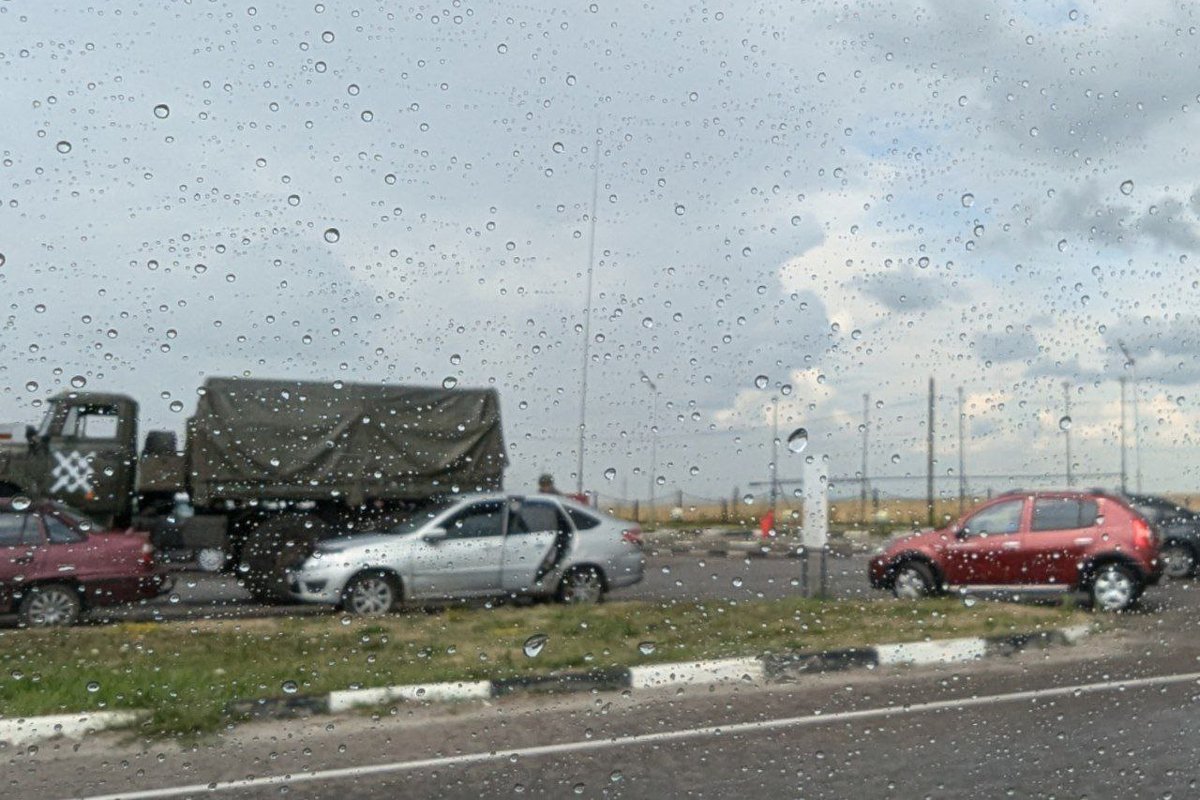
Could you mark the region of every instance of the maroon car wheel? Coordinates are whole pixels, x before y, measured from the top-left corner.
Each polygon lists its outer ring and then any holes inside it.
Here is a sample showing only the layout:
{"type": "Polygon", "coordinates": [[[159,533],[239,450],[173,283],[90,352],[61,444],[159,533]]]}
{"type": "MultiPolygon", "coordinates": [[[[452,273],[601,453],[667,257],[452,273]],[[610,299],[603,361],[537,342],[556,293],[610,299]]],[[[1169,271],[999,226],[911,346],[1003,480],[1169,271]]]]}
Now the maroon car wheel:
{"type": "Polygon", "coordinates": [[[75,624],[78,620],[81,612],[81,604],[78,592],[74,588],[64,584],[50,584],[31,588],[22,600],[18,611],[20,624],[29,627],[45,627],[68,626],[75,624]]]}

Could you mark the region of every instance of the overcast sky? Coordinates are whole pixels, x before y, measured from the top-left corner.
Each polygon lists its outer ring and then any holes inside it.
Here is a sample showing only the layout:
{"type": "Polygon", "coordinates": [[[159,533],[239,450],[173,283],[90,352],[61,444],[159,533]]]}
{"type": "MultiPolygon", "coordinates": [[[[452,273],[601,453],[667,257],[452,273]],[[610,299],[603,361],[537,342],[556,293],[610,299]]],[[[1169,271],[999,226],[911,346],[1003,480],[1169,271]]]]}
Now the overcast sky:
{"type": "Polygon", "coordinates": [[[800,459],[824,453],[835,476],[859,469],[864,393],[870,393],[871,473],[924,475],[926,381],[937,378],[939,475],[957,469],[957,386],[965,387],[969,473],[1038,473],[1049,486],[1063,473],[1063,381],[1069,381],[1077,472],[1110,472],[1119,468],[1119,376],[1137,377],[1145,487],[1197,489],[1200,198],[1198,14],[1187,4],[921,2],[692,5],[648,2],[373,4],[290,2],[94,3],[0,0],[0,401],[0,420],[36,422],[41,400],[82,378],[87,388],[131,393],[142,403],[145,427],[181,428],[206,375],[497,386],[513,463],[508,485],[528,486],[542,470],[574,485],[594,157],[600,148],[585,485],[605,493],[647,496],[652,390],[638,378],[644,370],[659,388],[659,497],[678,487],[697,497],[722,497],[768,475],[771,398],[779,398],[780,438],[804,426],[810,445],[798,456],[781,446],[780,477],[800,477],[800,459]]]}

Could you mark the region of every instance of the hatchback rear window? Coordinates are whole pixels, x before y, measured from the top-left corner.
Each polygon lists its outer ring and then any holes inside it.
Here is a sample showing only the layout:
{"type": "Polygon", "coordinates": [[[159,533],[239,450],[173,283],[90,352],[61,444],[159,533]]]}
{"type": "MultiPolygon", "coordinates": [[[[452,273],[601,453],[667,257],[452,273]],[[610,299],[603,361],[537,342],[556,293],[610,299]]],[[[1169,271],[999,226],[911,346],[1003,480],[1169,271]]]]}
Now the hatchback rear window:
{"type": "Polygon", "coordinates": [[[1082,500],[1067,498],[1040,498],[1035,500],[1031,530],[1036,532],[1090,527],[1095,524],[1098,512],[1097,503],[1093,500],[1082,500]]]}
{"type": "Polygon", "coordinates": [[[596,527],[601,523],[598,519],[587,513],[573,508],[567,508],[567,513],[576,530],[584,530],[596,527]]]}

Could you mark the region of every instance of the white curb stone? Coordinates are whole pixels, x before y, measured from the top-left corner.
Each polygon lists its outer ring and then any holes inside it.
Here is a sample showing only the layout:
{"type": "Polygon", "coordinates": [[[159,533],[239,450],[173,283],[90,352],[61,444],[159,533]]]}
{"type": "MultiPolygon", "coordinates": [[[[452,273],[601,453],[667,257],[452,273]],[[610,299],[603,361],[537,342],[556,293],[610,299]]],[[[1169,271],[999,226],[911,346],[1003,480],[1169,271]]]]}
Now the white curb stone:
{"type": "Polygon", "coordinates": [[[12,746],[19,746],[60,736],[70,738],[81,738],[95,732],[136,723],[145,713],[138,711],[100,711],[98,712],[37,716],[24,718],[0,719],[0,742],[5,742],[12,746]]]}
{"type": "Polygon", "coordinates": [[[328,697],[329,713],[337,713],[356,707],[381,704],[395,700],[419,701],[446,701],[488,699],[491,695],[491,681],[476,681],[474,682],[449,682],[418,685],[403,685],[355,690],[337,691],[331,692],[328,697]]]}
{"type": "Polygon", "coordinates": [[[902,664],[938,664],[970,661],[980,659],[986,655],[987,645],[983,638],[963,638],[946,640],[885,645],[875,647],[879,666],[902,664]]]}
{"type": "Polygon", "coordinates": [[[759,658],[738,658],[695,662],[660,664],[630,668],[630,689],[640,689],[685,684],[705,684],[748,681],[761,682],[765,679],[764,665],[759,658]]]}

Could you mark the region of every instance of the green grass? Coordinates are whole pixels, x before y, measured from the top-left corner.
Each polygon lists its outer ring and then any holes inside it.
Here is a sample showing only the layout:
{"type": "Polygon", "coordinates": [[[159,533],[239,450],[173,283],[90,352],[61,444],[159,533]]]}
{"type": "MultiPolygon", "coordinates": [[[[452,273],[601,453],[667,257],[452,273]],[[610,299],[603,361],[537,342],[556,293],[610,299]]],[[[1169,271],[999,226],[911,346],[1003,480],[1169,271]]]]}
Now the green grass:
{"type": "Polygon", "coordinates": [[[141,732],[156,734],[204,733],[229,722],[223,709],[233,700],[321,693],[340,689],[450,680],[513,677],[554,671],[857,646],[875,643],[1032,631],[1076,623],[1089,618],[1071,607],[978,603],[970,607],[951,599],[906,603],[891,601],[820,601],[795,598],[776,601],[661,604],[619,601],[589,608],[543,605],[524,608],[452,608],[432,613],[418,611],[367,621],[340,616],[183,623],[132,623],[54,631],[0,630],[0,714],[7,717],[118,708],[148,709],[152,713],[141,732]],[[541,632],[549,641],[537,657],[526,657],[522,643],[541,632]]]}

